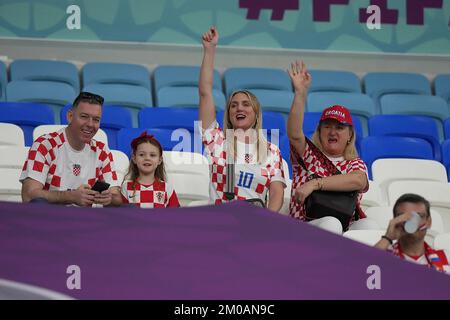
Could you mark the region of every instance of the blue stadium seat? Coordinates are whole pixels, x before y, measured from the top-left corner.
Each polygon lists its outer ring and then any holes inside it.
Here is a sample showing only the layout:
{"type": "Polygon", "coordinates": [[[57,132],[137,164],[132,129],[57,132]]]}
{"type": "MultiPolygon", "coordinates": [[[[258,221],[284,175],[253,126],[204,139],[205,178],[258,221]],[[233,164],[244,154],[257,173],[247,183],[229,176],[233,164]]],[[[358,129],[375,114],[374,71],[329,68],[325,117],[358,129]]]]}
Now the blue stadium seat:
{"type": "Polygon", "coordinates": [[[429,116],[444,121],[450,116],[450,111],[445,101],[440,97],[435,96],[419,95],[396,94],[394,95],[387,95],[381,98],[381,108],[382,114],[398,114],[421,115],[429,116]]]}
{"type": "Polygon", "coordinates": [[[371,136],[397,136],[421,138],[429,142],[433,149],[434,159],[441,162],[441,146],[439,142],[439,138],[438,127],[436,123],[432,118],[423,116],[395,115],[378,115],[369,119],[369,131],[371,136]]]}
{"type": "Polygon", "coordinates": [[[8,82],[6,90],[7,102],[28,102],[41,104],[45,104],[52,107],[55,117],[53,123],[59,123],[59,115],[61,108],[67,104],[72,103],[78,94],[70,84],[59,82],[33,81],[19,80],[8,82]]]}
{"type": "MultiPolygon", "coordinates": [[[[197,108],[199,103],[198,90],[198,86],[200,67],[196,66],[172,65],[165,65],[156,67],[153,74],[154,78],[154,81],[156,97],[156,101],[155,105],[159,107],[186,107],[197,108]]],[[[223,110],[225,106],[225,97],[223,93],[222,84],[219,72],[214,69],[213,80],[213,94],[217,110],[223,110]]]]}
{"type": "Polygon", "coordinates": [[[121,129],[117,134],[118,149],[131,157],[131,148],[130,144],[132,140],[141,134],[145,129],[150,134],[152,134],[161,144],[164,150],[169,151],[175,151],[196,152],[201,153],[202,149],[201,136],[195,136],[186,129],[174,130],[169,129],[151,128],[144,129],[142,128],[132,128],[130,129],[121,129]]]}
{"type": "Polygon", "coordinates": [[[6,94],[7,76],[6,66],[1,60],[0,62],[0,101],[5,101],[6,99],[6,94]]]}
{"type": "Polygon", "coordinates": [[[312,77],[311,85],[309,91],[310,93],[317,92],[334,92],[361,93],[361,86],[360,81],[357,75],[352,72],[344,71],[320,70],[311,70],[310,73],[312,77]]]}
{"type": "Polygon", "coordinates": [[[426,140],[419,138],[406,137],[388,136],[368,136],[362,140],[361,149],[362,157],[368,167],[369,173],[369,178],[372,179],[371,166],[374,161],[381,158],[409,158],[434,160],[433,150],[430,144],[426,140]]]}
{"type": "Polygon", "coordinates": [[[137,116],[140,109],[153,106],[151,94],[149,89],[139,86],[120,84],[91,84],[84,87],[82,91],[86,91],[101,95],[105,100],[105,105],[119,105],[128,108],[132,116],[133,127],[137,127],[137,116]]]}
{"type": "MultiPolygon", "coordinates": [[[[292,165],[290,157],[290,146],[289,137],[288,139],[287,135],[282,135],[280,138],[280,143],[278,146],[280,150],[282,157],[287,163],[289,168],[289,175],[292,179],[293,175],[292,170],[292,165]]],[[[290,190],[286,190],[285,192],[290,192],[290,190]]]]}
{"type": "MultiPolygon", "coordinates": [[[[108,138],[108,145],[110,149],[117,149],[117,135],[119,130],[123,128],[132,128],[132,123],[131,114],[128,109],[120,106],[110,105],[104,105],[103,107],[101,120],[100,124],[100,128],[107,134],[108,138]]],[[[66,116],[67,112],[71,107],[71,104],[67,104],[61,111],[60,114],[60,118],[61,124],[67,124],[67,120],[66,116]]]]}
{"type": "Polygon", "coordinates": [[[440,74],[442,75],[438,75],[435,79],[434,86],[435,84],[435,91],[436,95],[441,97],[446,101],[450,108],[450,74],[440,74]]]}
{"type": "Polygon", "coordinates": [[[48,82],[63,83],[71,86],[77,94],[80,90],[80,82],[78,74],[78,70],[74,64],[64,61],[46,60],[24,59],[16,59],[10,65],[10,81],[15,81],[19,80],[28,81],[43,81],[48,82]]]}
{"type": "Polygon", "coordinates": [[[448,180],[450,183],[450,139],[446,139],[442,144],[442,162],[447,170],[448,180]]]}
{"type": "Polygon", "coordinates": [[[226,96],[229,97],[234,91],[244,89],[252,91],[255,89],[282,91],[292,92],[292,87],[291,82],[287,73],[281,69],[263,68],[245,68],[228,68],[224,73],[224,80],[226,92],[226,96]]]}
{"type": "Polygon", "coordinates": [[[150,91],[151,90],[150,73],[144,66],[135,64],[103,62],[92,62],[85,64],[82,70],[83,85],[86,86],[92,84],[118,84],[143,87],[150,91]]]}
{"type": "MultiPolygon", "coordinates": [[[[164,87],[159,89],[157,95],[157,106],[160,107],[193,108],[198,108],[199,104],[199,93],[197,87],[164,87]]],[[[226,100],[224,95],[221,90],[213,89],[214,102],[217,110],[224,110],[226,104],[226,100]]]]}
{"type": "Polygon", "coordinates": [[[444,125],[445,139],[450,139],[450,117],[448,118],[444,121],[444,125]]]}
{"type": "Polygon", "coordinates": [[[258,99],[263,109],[264,110],[280,112],[287,114],[289,112],[294,96],[291,82],[287,73],[281,69],[263,68],[229,68],[224,73],[224,80],[227,98],[235,91],[244,89],[251,91],[258,99]]]}
{"type": "Polygon", "coordinates": [[[54,124],[54,115],[50,106],[41,104],[13,102],[0,102],[0,122],[12,123],[21,127],[24,133],[25,141],[25,146],[31,146],[33,142],[33,131],[35,127],[41,125],[54,124]]]}
{"type": "Polygon", "coordinates": [[[373,100],[367,95],[359,93],[330,93],[316,92],[308,95],[307,104],[307,111],[312,112],[321,112],[326,108],[336,104],[345,106],[351,112],[352,116],[357,116],[360,120],[362,127],[364,136],[367,136],[368,132],[368,119],[372,116],[376,114],[376,108],[373,100]]]}
{"type": "Polygon", "coordinates": [[[198,109],[167,108],[145,108],[140,111],[138,116],[140,128],[147,128],[172,129],[184,128],[188,130],[193,133],[195,129],[194,122],[198,121],[198,109]]]}
{"type": "Polygon", "coordinates": [[[380,104],[380,100],[384,95],[397,94],[429,95],[431,95],[431,87],[427,78],[421,74],[411,73],[381,72],[373,72],[367,74],[364,79],[365,92],[373,98],[378,107],[380,104]]]}
{"type": "MultiPolygon", "coordinates": [[[[278,137],[280,140],[280,137],[286,135],[286,124],[284,118],[282,114],[275,112],[265,111],[262,113],[262,117],[263,129],[267,129],[267,139],[272,142],[272,130],[277,129],[279,130],[278,137]]],[[[217,121],[222,129],[223,127],[223,121],[224,113],[225,112],[221,111],[216,114],[217,121]]]]}

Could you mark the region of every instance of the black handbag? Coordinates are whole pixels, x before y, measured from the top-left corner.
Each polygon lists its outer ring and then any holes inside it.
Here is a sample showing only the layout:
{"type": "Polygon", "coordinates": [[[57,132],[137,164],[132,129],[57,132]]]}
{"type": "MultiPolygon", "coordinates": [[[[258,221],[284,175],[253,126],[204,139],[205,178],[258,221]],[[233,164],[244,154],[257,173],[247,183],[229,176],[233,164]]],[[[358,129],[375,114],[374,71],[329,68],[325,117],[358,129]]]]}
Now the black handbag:
{"type": "MultiPolygon", "coordinates": [[[[339,191],[333,191],[315,190],[305,199],[305,210],[306,220],[309,221],[327,216],[331,216],[337,218],[341,223],[343,227],[343,230],[347,230],[354,215],[355,215],[355,220],[359,220],[359,212],[360,208],[357,207],[357,201],[358,191],[352,191],[345,192],[339,191]]],[[[333,175],[342,174],[326,156],[306,137],[306,141],[314,154],[326,169],[333,175]]],[[[307,171],[306,166],[300,156],[297,160],[300,165],[307,171]]],[[[314,174],[309,176],[309,180],[320,177],[314,174]]]]}

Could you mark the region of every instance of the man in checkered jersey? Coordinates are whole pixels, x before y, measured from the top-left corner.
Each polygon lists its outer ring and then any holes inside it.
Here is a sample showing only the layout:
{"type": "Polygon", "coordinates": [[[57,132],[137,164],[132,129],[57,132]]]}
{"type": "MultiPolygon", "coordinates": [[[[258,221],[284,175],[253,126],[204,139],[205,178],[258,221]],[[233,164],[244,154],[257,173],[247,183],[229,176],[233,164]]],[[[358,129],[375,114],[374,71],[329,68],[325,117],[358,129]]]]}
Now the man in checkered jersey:
{"type": "Polygon", "coordinates": [[[103,97],[87,92],[81,92],[75,100],[72,107],[67,114],[68,126],[58,131],[38,137],[31,147],[20,178],[22,185],[22,198],[25,203],[39,199],[50,203],[69,204],[75,204],[81,206],[90,206],[97,204],[105,206],[122,204],[117,176],[114,166],[112,154],[104,143],[92,139],[99,129],[102,110],[103,97]],[[110,188],[100,193],[91,189],[92,185],[99,179],[110,184],[110,188]]]}

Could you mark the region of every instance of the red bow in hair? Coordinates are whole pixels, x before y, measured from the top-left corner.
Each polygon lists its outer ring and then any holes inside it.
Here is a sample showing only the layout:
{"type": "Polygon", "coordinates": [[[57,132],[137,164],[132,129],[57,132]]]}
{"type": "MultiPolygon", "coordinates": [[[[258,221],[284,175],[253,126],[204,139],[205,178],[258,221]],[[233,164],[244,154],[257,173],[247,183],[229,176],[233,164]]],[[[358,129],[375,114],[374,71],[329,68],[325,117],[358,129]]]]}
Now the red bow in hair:
{"type": "Polygon", "coordinates": [[[136,138],[131,141],[131,146],[133,151],[136,151],[138,145],[142,140],[147,139],[155,143],[159,146],[159,147],[162,152],[162,148],[159,142],[153,135],[150,135],[146,132],[148,131],[144,131],[136,138]]]}

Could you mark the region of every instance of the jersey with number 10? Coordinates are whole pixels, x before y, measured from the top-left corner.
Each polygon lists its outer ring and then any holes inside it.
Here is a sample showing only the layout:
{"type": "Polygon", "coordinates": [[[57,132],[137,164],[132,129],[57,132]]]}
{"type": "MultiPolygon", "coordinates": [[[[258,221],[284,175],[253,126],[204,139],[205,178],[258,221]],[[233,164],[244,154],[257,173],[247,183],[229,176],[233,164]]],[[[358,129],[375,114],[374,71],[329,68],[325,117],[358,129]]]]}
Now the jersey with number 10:
{"type": "MultiPolygon", "coordinates": [[[[275,181],[280,181],[285,185],[285,181],[281,155],[280,151],[276,145],[268,143],[268,152],[267,157],[263,163],[257,163],[257,149],[256,144],[247,144],[239,142],[237,144],[235,166],[235,183],[234,192],[238,200],[254,199],[259,198],[265,203],[270,184],[275,181]]],[[[225,196],[226,180],[226,160],[227,156],[225,148],[225,135],[216,121],[209,128],[203,131],[202,141],[205,146],[205,152],[210,164],[210,197],[213,202],[217,204],[227,201],[225,196]]]]}

